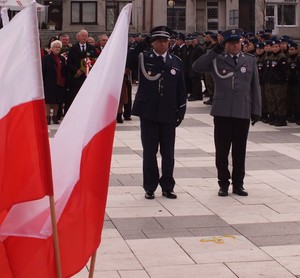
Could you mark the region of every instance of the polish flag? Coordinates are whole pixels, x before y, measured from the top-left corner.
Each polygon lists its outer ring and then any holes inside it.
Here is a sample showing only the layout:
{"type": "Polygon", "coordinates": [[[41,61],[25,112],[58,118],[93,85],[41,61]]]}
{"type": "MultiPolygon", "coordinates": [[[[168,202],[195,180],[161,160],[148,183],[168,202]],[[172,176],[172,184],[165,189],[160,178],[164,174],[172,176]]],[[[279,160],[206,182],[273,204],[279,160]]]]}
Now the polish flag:
{"type": "MultiPolygon", "coordinates": [[[[51,143],[51,149],[52,167],[55,197],[56,214],[58,225],[58,233],[63,277],[69,277],[80,271],[96,251],[101,241],[101,234],[104,220],[109,178],[113,142],[117,111],[125,68],[128,40],[128,30],[132,4],[127,4],[120,14],[112,35],[91,71],[64,119],[51,143]]],[[[3,241],[8,258],[13,260],[13,271],[16,277],[36,277],[51,278],[55,277],[55,269],[53,243],[49,212],[43,200],[16,205],[9,213],[0,228],[0,235],[8,237],[3,241]]]]}
{"type": "Polygon", "coordinates": [[[0,211],[9,210],[15,204],[30,200],[38,199],[48,195],[53,195],[50,157],[48,133],[45,110],[41,70],[41,61],[39,53],[39,45],[36,10],[30,8],[15,16],[12,21],[5,26],[0,31],[0,51],[1,55],[0,70],[0,211]]]}

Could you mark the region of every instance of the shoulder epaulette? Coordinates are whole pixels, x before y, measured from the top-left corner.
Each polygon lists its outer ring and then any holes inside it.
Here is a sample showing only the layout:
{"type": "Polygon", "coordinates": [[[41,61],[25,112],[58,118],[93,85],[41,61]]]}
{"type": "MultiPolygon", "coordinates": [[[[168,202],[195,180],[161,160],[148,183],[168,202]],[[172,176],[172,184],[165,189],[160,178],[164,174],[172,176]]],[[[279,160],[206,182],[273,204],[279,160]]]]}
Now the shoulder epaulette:
{"type": "Polygon", "coordinates": [[[250,53],[244,52],[243,51],[244,54],[254,58],[255,56],[255,55],[250,53]]]}
{"type": "Polygon", "coordinates": [[[168,53],[168,55],[172,56],[172,58],[179,60],[181,62],[183,62],[181,58],[176,55],[172,53],[168,53]]]}

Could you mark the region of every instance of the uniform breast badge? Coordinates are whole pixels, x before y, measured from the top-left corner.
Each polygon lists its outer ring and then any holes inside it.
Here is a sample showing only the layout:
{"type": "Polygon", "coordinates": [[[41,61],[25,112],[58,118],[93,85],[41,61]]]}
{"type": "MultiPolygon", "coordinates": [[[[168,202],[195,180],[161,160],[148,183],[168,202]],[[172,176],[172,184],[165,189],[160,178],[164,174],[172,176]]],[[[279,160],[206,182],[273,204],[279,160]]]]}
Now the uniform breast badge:
{"type": "Polygon", "coordinates": [[[176,74],[176,70],[172,68],[170,71],[171,74],[174,75],[176,74]]]}
{"type": "Polygon", "coordinates": [[[246,67],[242,66],[240,70],[242,73],[246,73],[246,67]]]}

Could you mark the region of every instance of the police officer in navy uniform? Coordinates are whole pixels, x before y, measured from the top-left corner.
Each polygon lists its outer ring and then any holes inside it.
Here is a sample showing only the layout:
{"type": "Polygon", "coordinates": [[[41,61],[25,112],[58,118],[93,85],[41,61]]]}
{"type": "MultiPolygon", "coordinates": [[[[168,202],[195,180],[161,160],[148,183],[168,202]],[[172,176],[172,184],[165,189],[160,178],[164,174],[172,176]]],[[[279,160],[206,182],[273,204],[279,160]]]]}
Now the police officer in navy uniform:
{"type": "Polygon", "coordinates": [[[210,51],[196,60],[193,67],[195,71],[202,72],[208,71],[212,74],[215,85],[215,89],[214,100],[212,105],[211,114],[214,118],[214,135],[216,154],[216,164],[218,176],[219,189],[218,196],[227,196],[231,178],[233,189],[233,193],[242,196],[247,196],[248,194],[244,187],[245,165],[246,147],[250,121],[251,120],[253,126],[259,119],[261,115],[261,92],[259,82],[259,77],[257,69],[256,60],[253,55],[241,52],[241,29],[232,29],[223,32],[223,41],[219,43],[210,51]],[[232,154],[232,175],[228,168],[228,156],[231,148],[232,154]]]}
{"type": "Polygon", "coordinates": [[[140,116],[141,137],[143,149],[143,186],[146,192],[145,199],[152,199],[155,197],[154,193],[159,184],[162,189],[162,195],[171,199],[176,199],[177,195],[174,192],[175,181],[173,176],[174,164],[175,132],[177,126],[179,126],[184,117],[186,109],[186,93],[183,66],[182,62],[176,55],[168,53],[169,41],[171,30],[164,26],[155,27],[151,32],[151,43],[152,49],[139,53],[139,84],[132,111],[132,115],[140,116]],[[157,158],[158,147],[159,148],[162,160],[161,171],[161,177],[159,173],[157,158]]]}

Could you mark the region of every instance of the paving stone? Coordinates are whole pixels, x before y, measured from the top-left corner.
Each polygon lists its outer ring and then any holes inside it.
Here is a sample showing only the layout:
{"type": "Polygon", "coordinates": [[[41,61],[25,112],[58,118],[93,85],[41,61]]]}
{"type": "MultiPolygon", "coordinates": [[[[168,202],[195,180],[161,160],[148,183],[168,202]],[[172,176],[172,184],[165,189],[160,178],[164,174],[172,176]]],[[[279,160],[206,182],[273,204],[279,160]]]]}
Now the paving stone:
{"type": "Polygon", "coordinates": [[[206,228],[191,228],[187,229],[193,234],[193,236],[199,237],[206,236],[215,236],[232,235],[239,235],[240,233],[233,228],[231,227],[218,227],[208,228],[204,227],[206,228]]]}
{"type": "Polygon", "coordinates": [[[299,143],[299,137],[292,134],[291,135],[291,131],[293,133],[298,130],[296,129],[287,129],[283,132],[274,131],[262,132],[255,132],[253,131],[249,133],[249,137],[248,137],[250,141],[258,144],[259,143],[299,143]]]}
{"type": "Polygon", "coordinates": [[[296,235],[300,235],[300,225],[296,225],[298,224],[294,222],[279,222],[275,223],[265,223],[251,224],[247,224],[233,225],[233,227],[243,235],[247,237],[254,236],[279,236],[296,235]]]}
{"type": "Polygon", "coordinates": [[[120,233],[124,240],[137,239],[146,239],[147,237],[145,233],[141,230],[135,229],[137,230],[119,230],[120,233]]]}
{"type": "Polygon", "coordinates": [[[177,178],[186,178],[190,177],[207,178],[211,178],[215,177],[214,171],[215,173],[215,169],[213,166],[211,170],[208,170],[208,167],[203,168],[201,167],[195,167],[191,168],[191,167],[189,168],[175,168],[174,173],[174,177],[177,178]]]}
{"type": "Polygon", "coordinates": [[[119,131],[138,131],[139,129],[140,128],[136,126],[122,125],[117,125],[116,128],[117,133],[119,131]]]}
{"type": "Polygon", "coordinates": [[[155,218],[160,225],[165,229],[169,229],[188,228],[211,227],[224,227],[229,225],[223,220],[217,216],[213,215],[211,216],[186,216],[164,217],[157,217],[155,218]]]}
{"type": "Polygon", "coordinates": [[[209,156],[213,158],[214,158],[214,154],[209,154],[206,152],[200,149],[176,149],[175,152],[175,159],[181,157],[205,157],[209,156]]]}
{"type": "Polygon", "coordinates": [[[165,238],[184,237],[189,237],[193,236],[193,233],[187,229],[183,228],[184,229],[171,229],[159,231],[144,231],[145,235],[150,239],[153,238],[165,238]]]}
{"type": "Polygon", "coordinates": [[[187,127],[203,127],[208,126],[207,124],[195,119],[189,118],[185,118],[184,121],[184,126],[187,127]]]}
{"type": "Polygon", "coordinates": [[[111,229],[115,228],[114,223],[113,225],[112,221],[104,221],[103,228],[104,229],[111,229]]]}
{"type": "Polygon", "coordinates": [[[161,231],[164,229],[163,228],[160,224],[155,218],[151,217],[140,217],[136,218],[113,218],[112,221],[116,228],[120,231],[130,231],[141,230],[150,231],[148,230],[155,231],[161,231]]]}
{"type": "Polygon", "coordinates": [[[117,155],[115,154],[120,155],[120,154],[122,155],[131,154],[135,154],[135,153],[131,148],[127,147],[113,147],[113,155],[117,155]]]}
{"type": "Polygon", "coordinates": [[[287,245],[291,245],[300,244],[300,234],[291,234],[287,235],[278,235],[258,236],[248,236],[247,238],[257,246],[261,246],[259,247],[266,246],[274,246],[287,245]]]}
{"type": "Polygon", "coordinates": [[[226,263],[226,264],[237,276],[238,277],[248,278],[259,277],[282,278],[291,278],[295,276],[293,275],[281,265],[279,263],[271,261],[265,261],[263,262],[249,262],[243,263],[239,262],[233,263],[226,263]]]}

